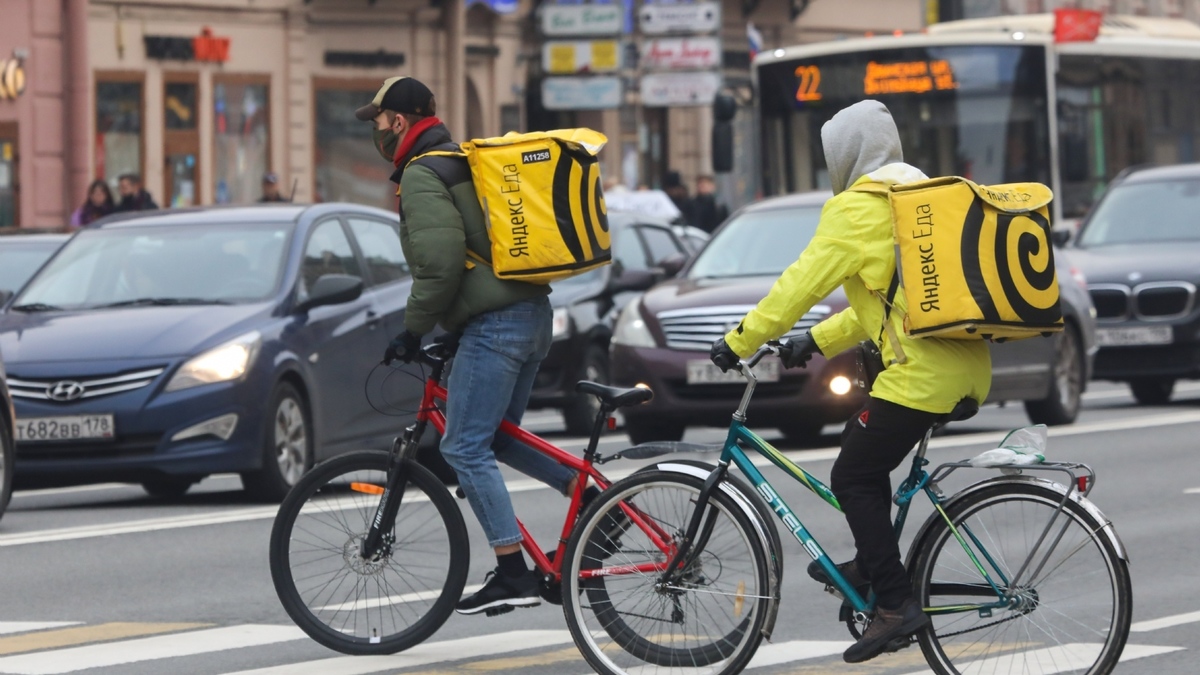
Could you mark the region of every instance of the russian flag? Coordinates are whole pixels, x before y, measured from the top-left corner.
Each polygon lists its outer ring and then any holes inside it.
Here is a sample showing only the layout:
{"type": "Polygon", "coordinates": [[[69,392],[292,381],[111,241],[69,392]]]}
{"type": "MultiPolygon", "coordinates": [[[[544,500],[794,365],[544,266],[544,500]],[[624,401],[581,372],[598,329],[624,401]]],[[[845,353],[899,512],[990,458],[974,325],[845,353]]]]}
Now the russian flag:
{"type": "Polygon", "coordinates": [[[758,53],[762,51],[763,47],[763,37],[760,31],[756,28],[752,22],[748,22],[746,29],[747,38],[748,38],[750,57],[752,61],[758,53]]]}

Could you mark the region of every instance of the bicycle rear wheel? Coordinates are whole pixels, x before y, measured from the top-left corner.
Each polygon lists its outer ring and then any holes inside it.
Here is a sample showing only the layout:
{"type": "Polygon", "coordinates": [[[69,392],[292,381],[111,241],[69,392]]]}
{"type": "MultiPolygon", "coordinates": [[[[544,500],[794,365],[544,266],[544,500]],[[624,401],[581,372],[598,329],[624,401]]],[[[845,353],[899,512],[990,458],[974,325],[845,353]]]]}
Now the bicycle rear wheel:
{"type": "Polygon", "coordinates": [[[436,477],[415,463],[408,462],[409,477],[393,530],[385,535],[384,549],[378,560],[363,559],[359,548],[374,516],[386,481],[390,455],[386,452],[370,451],[345,454],[321,463],[304,476],[283,501],[271,532],[270,565],[275,588],[282,604],[295,623],[318,643],[347,654],[390,654],[412,647],[432,635],[449,617],[464,588],[469,564],[469,540],[462,515],[448,491],[436,477]]]}
{"type": "Polygon", "coordinates": [[[612,675],[643,671],[664,675],[712,675],[741,672],[757,648],[774,588],[769,588],[767,536],[754,521],[753,509],[745,509],[718,489],[710,499],[710,534],[706,545],[686,571],[667,587],[659,585],[662,570],[686,530],[703,483],[702,479],[673,472],[646,471],[614,483],[584,512],[569,539],[563,573],[563,610],[574,640],[589,664],[600,673],[612,675]],[[622,502],[636,512],[643,523],[632,522],[619,506],[622,502]],[[667,543],[666,552],[654,539],[667,543]]]}
{"type": "Polygon", "coordinates": [[[1077,502],[1068,501],[1039,547],[1033,550],[1062,499],[1061,492],[1033,483],[1001,482],[949,503],[948,516],[1005,596],[1005,607],[940,613],[929,608],[1000,603],[996,592],[987,584],[940,515],[913,548],[916,553],[911,568],[915,592],[933,618],[933,629],[920,635],[919,640],[929,664],[939,673],[969,675],[1046,675],[1050,673],[1108,675],[1117,663],[1128,636],[1132,609],[1131,582],[1126,563],[1103,530],[1106,524],[1077,502]]]}

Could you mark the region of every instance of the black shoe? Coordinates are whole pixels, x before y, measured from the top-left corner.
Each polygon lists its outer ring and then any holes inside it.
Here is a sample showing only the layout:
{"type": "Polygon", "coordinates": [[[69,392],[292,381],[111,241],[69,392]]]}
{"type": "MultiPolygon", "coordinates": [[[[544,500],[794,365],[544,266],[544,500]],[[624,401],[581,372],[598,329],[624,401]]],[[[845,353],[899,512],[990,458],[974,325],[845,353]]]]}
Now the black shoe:
{"type": "Polygon", "coordinates": [[[458,613],[469,615],[485,612],[490,616],[510,611],[515,607],[533,607],[541,604],[539,593],[540,578],[536,571],[527,571],[524,575],[514,578],[505,576],[498,568],[486,575],[484,586],[477,592],[460,600],[455,608],[458,613]]]}
{"type": "Polygon", "coordinates": [[[911,598],[903,603],[899,609],[893,610],[878,608],[874,617],[861,638],[844,652],[844,661],[848,663],[859,663],[876,657],[885,652],[899,650],[909,645],[911,636],[928,627],[932,623],[919,604],[911,598]]]}
{"type": "MultiPolygon", "coordinates": [[[[854,560],[836,565],[836,569],[856,590],[865,601],[870,589],[870,583],[858,569],[856,562],[854,560]]],[[[813,579],[827,586],[837,589],[818,561],[814,560],[807,566],[807,573],[813,579]]]]}

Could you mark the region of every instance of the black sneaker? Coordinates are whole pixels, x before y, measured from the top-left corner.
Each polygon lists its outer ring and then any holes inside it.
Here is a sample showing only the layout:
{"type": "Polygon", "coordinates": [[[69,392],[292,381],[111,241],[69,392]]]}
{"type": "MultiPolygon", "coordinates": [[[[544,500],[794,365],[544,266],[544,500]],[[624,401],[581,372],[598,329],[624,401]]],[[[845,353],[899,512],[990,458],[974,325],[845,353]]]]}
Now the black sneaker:
{"type": "MultiPolygon", "coordinates": [[[[870,589],[870,583],[858,569],[856,562],[852,560],[835,566],[838,571],[856,590],[865,601],[870,589]]],[[[807,566],[807,573],[813,579],[827,586],[837,589],[818,561],[814,560],[807,566]]]]}
{"type": "Polygon", "coordinates": [[[885,652],[897,651],[911,644],[911,637],[931,624],[930,620],[916,600],[910,598],[904,602],[900,608],[893,610],[878,608],[873,619],[860,639],[845,651],[843,657],[846,663],[859,663],[876,657],[885,652]]]}
{"type": "Polygon", "coordinates": [[[460,600],[455,608],[458,613],[468,615],[485,612],[490,616],[505,613],[516,607],[533,607],[541,604],[539,593],[540,578],[538,572],[530,570],[520,577],[515,578],[504,576],[498,568],[486,574],[484,586],[477,592],[460,600]]]}

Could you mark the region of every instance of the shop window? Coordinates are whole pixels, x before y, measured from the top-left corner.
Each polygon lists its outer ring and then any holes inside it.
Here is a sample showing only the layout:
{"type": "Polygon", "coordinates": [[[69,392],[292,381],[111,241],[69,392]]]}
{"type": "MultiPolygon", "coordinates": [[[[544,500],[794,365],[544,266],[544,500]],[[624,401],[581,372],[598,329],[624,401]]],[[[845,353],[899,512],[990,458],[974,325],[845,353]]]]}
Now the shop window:
{"type": "Polygon", "coordinates": [[[106,180],[115,193],[119,176],[127,173],[142,174],[143,86],[142,81],[105,81],[102,75],[97,75],[96,94],[96,135],[95,176],[106,180]]]}
{"type": "Polygon", "coordinates": [[[163,94],[164,132],[164,149],[166,188],[164,203],[172,207],[182,207],[193,206],[199,202],[197,191],[199,144],[199,136],[197,124],[198,77],[193,73],[165,74],[163,94]]]}
{"type": "MultiPolygon", "coordinates": [[[[214,117],[214,198],[217,203],[249,203],[257,201],[261,196],[262,177],[270,170],[269,89],[266,78],[256,81],[214,77],[213,95],[214,117]]],[[[280,187],[286,197],[290,194],[285,185],[280,187]]]]}
{"type": "Polygon", "coordinates": [[[19,186],[17,158],[17,124],[0,122],[0,228],[19,226],[19,186]]]}
{"type": "Polygon", "coordinates": [[[389,181],[394,169],[391,164],[383,159],[373,145],[371,123],[357,120],[354,115],[355,110],[373,98],[379,85],[375,84],[351,89],[332,84],[326,87],[318,85],[315,90],[315,201],[322,202],[342,201],[371,205],[390,210],[396,209],[395,186],[389,181]]]}

